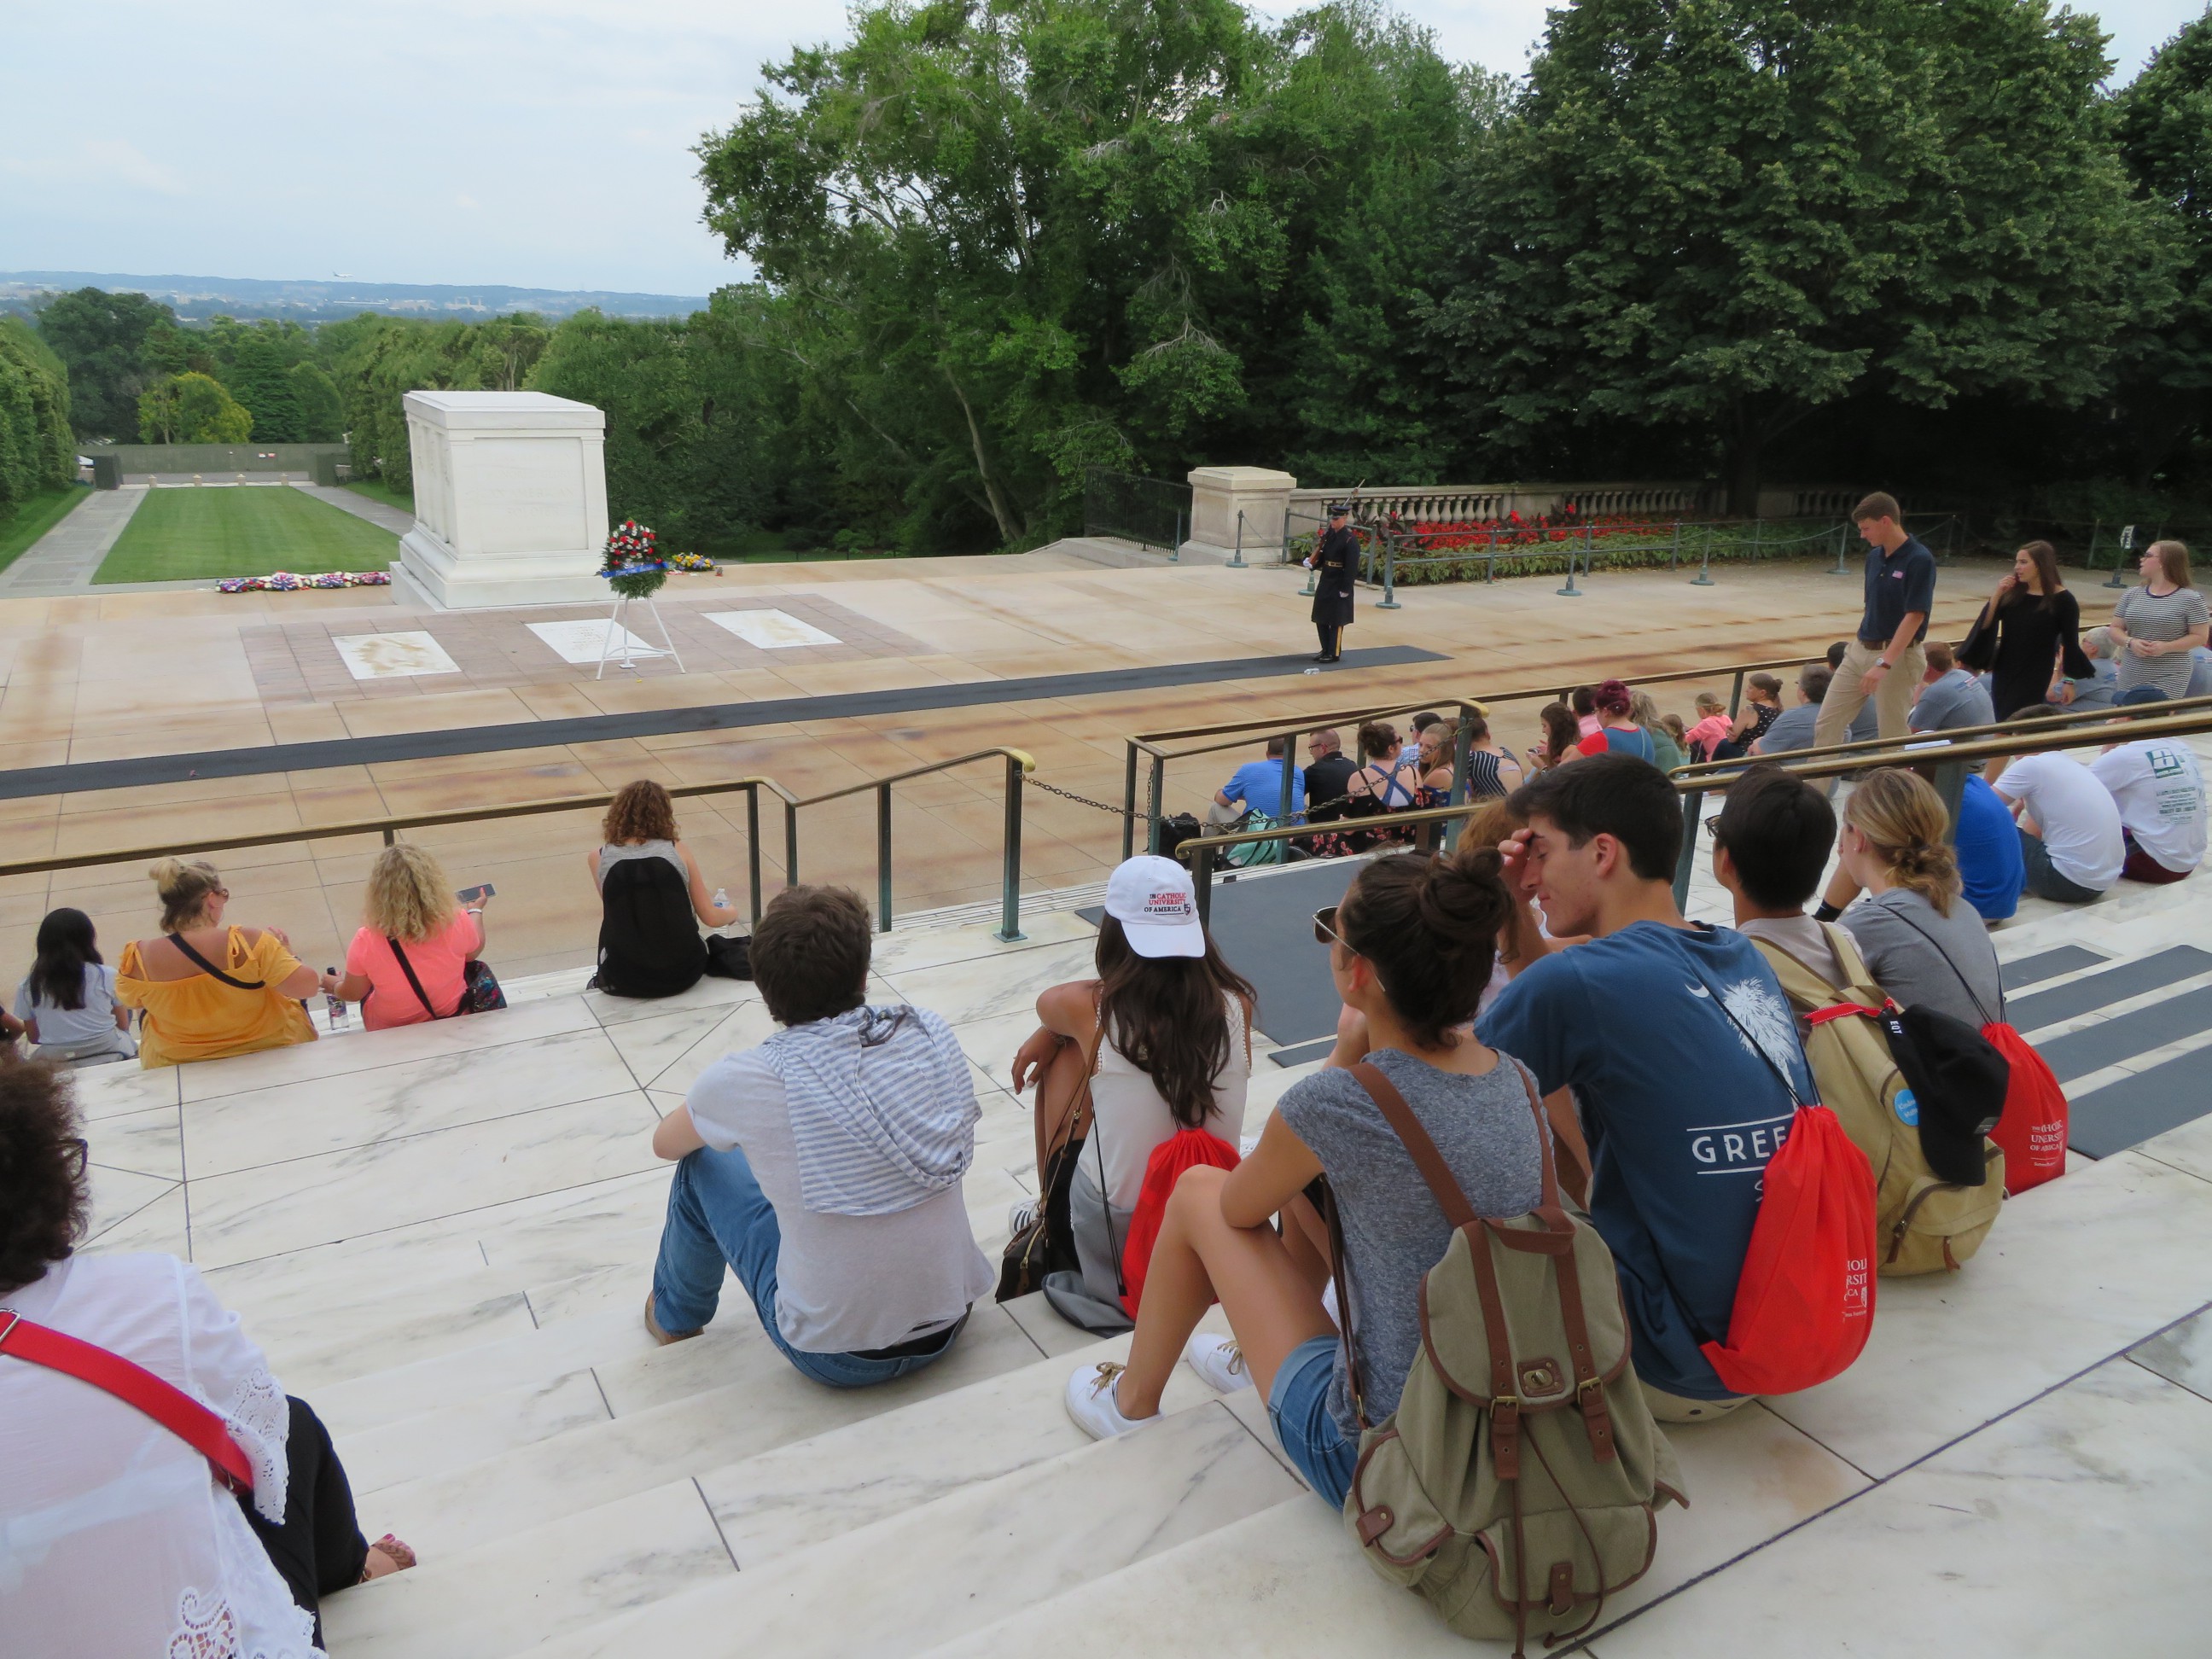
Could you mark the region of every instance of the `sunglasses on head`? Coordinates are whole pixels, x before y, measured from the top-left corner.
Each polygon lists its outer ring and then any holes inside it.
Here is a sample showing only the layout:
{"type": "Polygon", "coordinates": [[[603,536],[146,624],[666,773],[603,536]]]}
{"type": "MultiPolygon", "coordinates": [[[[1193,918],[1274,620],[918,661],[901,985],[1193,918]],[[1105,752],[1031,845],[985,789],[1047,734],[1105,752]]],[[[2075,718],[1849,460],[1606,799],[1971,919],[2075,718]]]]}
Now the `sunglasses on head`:
{"type": "MultiPolygon", "coordinates": [[[[1333,943],[1346,944],[1337,927],[1338,906],[1332,905],[1316,910],[1312,918],[1315,939],[1316,942],[1326,946],[1333,943]]],[[[1347,950],[1352,948],[1345,944],[1347,950]]]]}

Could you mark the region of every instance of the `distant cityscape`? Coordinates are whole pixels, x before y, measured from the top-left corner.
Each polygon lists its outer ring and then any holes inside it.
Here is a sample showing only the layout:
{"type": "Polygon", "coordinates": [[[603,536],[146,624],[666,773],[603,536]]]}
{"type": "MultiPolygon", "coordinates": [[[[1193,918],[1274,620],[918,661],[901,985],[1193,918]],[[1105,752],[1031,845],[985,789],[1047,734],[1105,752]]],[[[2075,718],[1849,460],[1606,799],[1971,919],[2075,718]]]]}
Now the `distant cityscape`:
{"type": "Polygon", "coordinates": [[[180,319],[203,319],[221,314],[242,319],[270,317],[306,323],[336,320],[364,312],[471,320],[526,310],[556,320],[593,307],[611,316],[631,318],[683,317],[708,307],[707,296],[550,289],[497,285],[416,285],[335,276],[323,280],[285,280],[60,270],[0,271],[0,313],[28,311],[40,295],[91,287],[115,292],[137,292],[169,304],[180,319]]]}

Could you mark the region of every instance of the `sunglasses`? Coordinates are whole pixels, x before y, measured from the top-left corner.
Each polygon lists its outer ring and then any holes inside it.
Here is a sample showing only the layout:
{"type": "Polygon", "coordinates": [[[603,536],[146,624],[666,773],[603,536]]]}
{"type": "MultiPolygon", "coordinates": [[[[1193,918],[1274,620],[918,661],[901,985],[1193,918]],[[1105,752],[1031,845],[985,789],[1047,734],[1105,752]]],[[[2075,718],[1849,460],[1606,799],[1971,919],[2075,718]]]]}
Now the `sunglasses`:
{"type": "Polygon", "coordinates": [[[1325,946],[1333,944],[1344,944],[1348,951],[1352,949],[1337,929],[1338,906],[1333,905],[1318,909],[1313,913],[1312,921],[1316,941],[1325,946]]]}
{"type": "Polygon", "coordinates": [[[1709,836],[1717,842],[1720,840],[1720,832],[1721,817],[1717,814],[1704,818],[1704,826],[1709,836]]]}

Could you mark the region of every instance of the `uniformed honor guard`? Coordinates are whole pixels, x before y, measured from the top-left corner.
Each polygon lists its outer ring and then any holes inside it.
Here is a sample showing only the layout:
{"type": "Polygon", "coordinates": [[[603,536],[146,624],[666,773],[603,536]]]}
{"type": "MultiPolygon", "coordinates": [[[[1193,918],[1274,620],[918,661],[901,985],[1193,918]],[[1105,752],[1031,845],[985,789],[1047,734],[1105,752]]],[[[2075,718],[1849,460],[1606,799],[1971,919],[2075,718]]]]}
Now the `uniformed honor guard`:
{"type": "Polygon", "coordinates": [[[1353,589],[1359,554],[1358,538],[1349,525],[1350,508],[1346,503],[1334,503],[1328,507],[1328,527],[1318,538],[1315,552],[1304,562],[1316,573],[1311,616],[1316,627],[1321,650],[1314,660],[1324,664],[1338,662],[1341,656],[1341,631],[1353,618],[1353,589]]]}

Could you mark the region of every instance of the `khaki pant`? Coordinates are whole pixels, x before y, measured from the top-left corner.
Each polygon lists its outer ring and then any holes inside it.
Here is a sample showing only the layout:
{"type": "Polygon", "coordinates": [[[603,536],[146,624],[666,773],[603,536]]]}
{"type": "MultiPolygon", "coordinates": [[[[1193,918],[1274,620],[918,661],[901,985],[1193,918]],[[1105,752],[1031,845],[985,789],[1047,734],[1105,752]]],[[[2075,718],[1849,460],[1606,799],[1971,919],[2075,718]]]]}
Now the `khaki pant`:
{"type": "Polygon", "coordinates": [[[1749,1402],[1752,1396],[1737,1396],[1717,1401],[1691,1400],[1654,1387],[1638,1377],[1638,1385],[1655,1419],[1660,1423],[1678,1424],[1709,1421],[1728,1415],[1749,1402]]]}
{"type": "MultiPolygon", "coordinates": [[[[1859,682],[1881,654],[1881,648],[1853,639],[1821,704],[1815,727],[1814,747],[1825,747],[1847,741],[1847,730],[1867,701],[1859,682]]],[[[1914,693],[1925,671],[1925,653],[1920,644],[1907,647],[1883,677],[1875,696],[1879,735],[1885,739],[1901,738],[1908,733],[1907,720],[1914,693]]]]}

